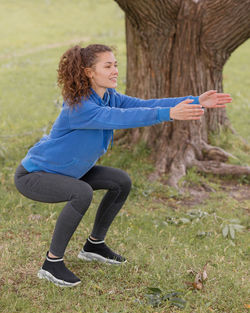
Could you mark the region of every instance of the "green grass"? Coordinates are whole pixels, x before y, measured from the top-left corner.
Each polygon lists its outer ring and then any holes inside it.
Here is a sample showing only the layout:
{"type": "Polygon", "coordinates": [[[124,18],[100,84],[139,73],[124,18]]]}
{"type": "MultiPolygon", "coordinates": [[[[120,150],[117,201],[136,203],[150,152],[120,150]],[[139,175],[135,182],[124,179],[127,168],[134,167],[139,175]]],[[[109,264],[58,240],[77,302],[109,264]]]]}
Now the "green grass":
{"type": "MultiPolygon", "coordinates": [[[[128,258],[128,264],[120,267],[94,263],[85,263],[77,259],[78,252],[92,228],[96,209],[105,191],[95,191],[93,202],[70,242],[64,258],[68,267],[82,279],[82,285],[72,289],[62,289],[36,278],[36,274],[43,261],[57,217],[62,209],[62,204],[46,204],[32,201],[20,195],[13,184],[14,170],[29,149],[52,124],[59,112],[61,103],[60,92],[56,86],[56,69],[60,56],[71,44],[72,39],[83,40],[85,45],[96,42],[115,45],[118,49],[117,55],[120,65],[119,90],[123,92],[125,88],[126,49],[125,44],[124,15],[114,1],[110,0],[53,0],[35,1],[13,0],[0,3],[0,87],[0,252],[0,313],[25,312],[77,312],[96,313],[181,312],[192,313],[229,312],[236,313],[247,312],[243,305],[248,303],[247,271],[249,267],[249,238],[246,233],[249,228],[249,200],[246,196],[247,188],[244,180],[222,180],[211,175],[200,175],[192,168],[180,184],[186,188],[186,194],[181,194],[165,185],[163,177],[161,182],[148,182],[147,177],[153,170],[149,152],[143,143],[132,149],[115,145],[98,163],[125,169],[132,178],[133,186],[128,200],[111,227],[106,242],[115,250],[128,258]],[[147,287],[158,287],[164,292],[179,291],[187,302],[186,308],[182,310],[167,303],[156,309],[146,302],[147,287]],[[190,268],[199,271],[208,261],[208,278],[204,289],[200,291],[189,290],[185,282],[195,280],[187,273],[190,268]],[[239,219],[238,223],[245,227],[243,232],[237,233],[234,240],[222,236],[222,225],[229,224],[231,219],[239,219]],[[185,224],[179,222],[183,218],[190,218],[189,210],[200,210],[207,213],[203,218],[198,218],[185,224]],[[203,194],[200,189],[201,184],[208,186],[213,191],[203,194]],[[202,231],[208,236],[196,236],[202,231]]],[[[249,112],[249,62],[247,56],[250,45],[249,40],[233,54],[224,69],[224,90],[232,94],[234,101],[228,108],[228,114],[233,126],[242,138],[249,140],[248,118],[249,112]]],[[[213,144],[220,145],[238,158],[231,161],[240,164],[249,164],[249,147],[235,136],[223,131],[220,136],[214,135],[209,138],[213,144]]]]}

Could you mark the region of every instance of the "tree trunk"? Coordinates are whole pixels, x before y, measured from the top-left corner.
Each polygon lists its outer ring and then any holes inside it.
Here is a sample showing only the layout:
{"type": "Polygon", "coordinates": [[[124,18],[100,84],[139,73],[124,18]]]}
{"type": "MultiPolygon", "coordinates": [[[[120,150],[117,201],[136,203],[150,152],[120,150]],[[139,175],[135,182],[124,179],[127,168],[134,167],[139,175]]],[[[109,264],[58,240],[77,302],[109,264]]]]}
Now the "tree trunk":
{"type": "MultiPolygon", "coordinates": [[[[222,93],[222,68],[232,52],[250,36],[250,1],[222,0],[156,0],[115,0],[126,13],[127,67],[127,94],[133,96],[147,99],[151,98],[174,97],[192,95],[199,95],[207,90],[215,89],[222,93]]],[[[154,153],[156,169],[151,178],[156,178],[163,173],[169,173],[169,184],[176,187],[179,178],[185,175],[187,168],[196,165],[201,171],[203,161],[215,160],[219,162],[228,160],[228,154],[219,148],[212,147],[207,144],[209,131],[218,131],[221,126],[229,125],[225,109],[208,109],[200,121],[175,121],[149,127],[133,129],[125,132],[126,136],[130,136],[133,143],[144,140],[154,153]],[[212,149],[214,153],[209,153],[212,149]]],[[[249,167],[245,172],[249,173],[249,167]]]]}

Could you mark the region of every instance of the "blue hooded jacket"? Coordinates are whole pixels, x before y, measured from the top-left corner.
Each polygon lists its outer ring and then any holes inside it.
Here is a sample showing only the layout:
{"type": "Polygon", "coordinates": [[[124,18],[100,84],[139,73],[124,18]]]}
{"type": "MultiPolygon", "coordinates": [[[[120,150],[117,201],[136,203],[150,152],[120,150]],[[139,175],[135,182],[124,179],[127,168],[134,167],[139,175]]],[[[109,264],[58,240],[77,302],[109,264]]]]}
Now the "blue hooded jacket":
{"type": "Polygon", "coordinates": [[[88,99],[83,99],[79,105],[73,109],[63,102],[62,110],[54,123],[49,134],[44,136],[29,150],[27,154],[21,162],[25,169],[30,172],[41,171],[66,175],[77,178],[81,177],[94,166],[97,161],[107,150],[113,133],[113,129],[123,129],[147,126],[170,120],[169,115],[170,108],[187,99],[193,99],[193,104],[199,104],[199,98],[191,96],[178,98],[168,98],[144,100],[123,95],[119,93],[114,89],[108,89],[104,95],[103,100],[92,88],[92,93],[88,99]],[[164,119],[162,119],[162,114],[164,110],[164,119]]]}

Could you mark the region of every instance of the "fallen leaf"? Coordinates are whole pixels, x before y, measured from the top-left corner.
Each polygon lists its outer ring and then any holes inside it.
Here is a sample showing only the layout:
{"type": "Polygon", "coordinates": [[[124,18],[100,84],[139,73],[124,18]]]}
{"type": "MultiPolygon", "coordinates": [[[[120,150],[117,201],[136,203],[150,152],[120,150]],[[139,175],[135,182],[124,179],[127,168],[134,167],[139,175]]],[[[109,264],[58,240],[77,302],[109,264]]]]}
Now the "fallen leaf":
{"type": "Polygon", "coordinates": [[[202,277],[201,272],[198,272],[195,277],[195,282],[196,284],[200,282],[202,282],[202,277]]]}
{"type": "Polygon", "coordinates": [[[231,238],[234,239],[235,239],[235,231],[233,225],[229,225],[229,229],[231,238]]]}
{"type": "Polygon", "coordinates": [[[30,214],[32,215],[28,215],[30,216],[28,217],[30,221],[38,221],[42,219],[42,216],[38,214],[30,214]]]}
{"type": "Polygon", "coordinates": [[[202,281],[204,281],[208,278],[207,271],[207,265],[206,263],[203,269],[202,276],[202,281]]]}
{"type": "Polygon", "coordinates": [[[203,284],[201,282],[195,283],[197,282],[187,282],[186,280],[185,284],[191,288],[194,289],[201,290],[203,288],[203,284]]]}
{"type": "Polygon", "coordinates": [[[207,271],[207,264],[208,264],[207,262],[204,266],[202,271],[198,272],[197,272],[192,269],[187,272],[191,274],[196,276],[195,277],[194,282],[185,282],[186,284],[194,289],[200,290],[203,289],[204,285],[204,281],[208,278],[207,271]]]}
{"type": "Polygon", "coordinates": [[[162,305],[166,300],[170,302],[170,305],[175,306],[180,308],[184,308],[186,304],[186,301],[179,296],[183,294],[182,293],[174,291],[171,292],[166,294],[163,294],[162,290],[158,288],[147,287],[147,292],[150,292],[146,294],[145,295],[148,303],[154,307],[158,307],[162,305]]]}
{"type": "Polygon", "coordinates": [[[184,224],[188,223],[191,221],[189,219],[185,218],[181,218],[179,219],[181,223],[182,222],[184,224]]]}
{"type": "Polygon", "coordinates": [[[202,282],[197,282],[199,283],[194,283],[193,285],[195,289],[200,290],[204,287],[203,286],[202,282]]]}
{"type": "Polygon", "coordinates": [[[227,224],[223,229],[222,232],[223,236],[226,237],[227,237],[229,229],[227,224]]]}
{"type": "Polygon", "coordinates": [[[244,304],[244,307],[250,309],[250,304],[244,304]]]}
{"type": "Polygon", "coordinates": [[[147,287],[148,292],[149,292],[153,294],[161,294],[162,292],[162,290],[158,288],[152,287],[147,287]]]}

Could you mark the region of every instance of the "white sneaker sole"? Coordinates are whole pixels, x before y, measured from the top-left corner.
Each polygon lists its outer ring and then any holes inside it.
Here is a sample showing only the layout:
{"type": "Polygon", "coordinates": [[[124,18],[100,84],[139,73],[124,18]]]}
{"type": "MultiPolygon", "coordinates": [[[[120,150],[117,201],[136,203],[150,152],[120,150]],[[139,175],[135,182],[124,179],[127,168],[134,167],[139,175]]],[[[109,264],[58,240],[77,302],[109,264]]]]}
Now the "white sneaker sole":
{"type": "Polygon", "coordinates": [[[86,251],[81,250],[78,255],[78,258],[82,260],[89,261],[97,261],[108,264],[114,264],[118,265],[123,264],[127,262],[127,260],[123,261],[125,262],[120,262],[116,260],[108,259],[100,255],[94,253],[88,252],[84,252],[86,251]]]}
{"type": "Polygon", "coordinates": [[[38,278],[42,279],[46,279],[51,282],[60,287],[72,287],[77,285],[81,283],[81,281],[75,282],[77,283],[72,283],[68,282],[58,279],[55,277],[49,272],[42,269],[40,269],[37,274],[38,278]]]}

